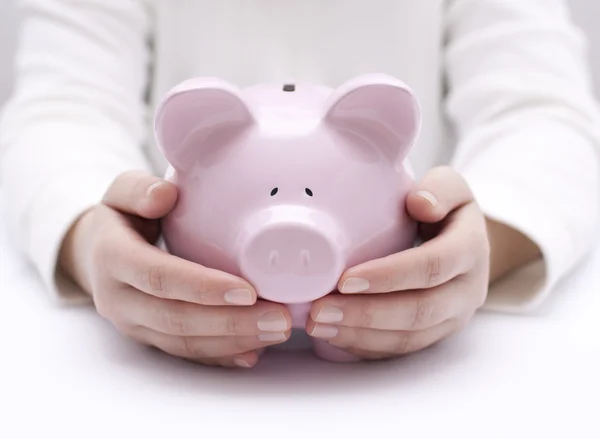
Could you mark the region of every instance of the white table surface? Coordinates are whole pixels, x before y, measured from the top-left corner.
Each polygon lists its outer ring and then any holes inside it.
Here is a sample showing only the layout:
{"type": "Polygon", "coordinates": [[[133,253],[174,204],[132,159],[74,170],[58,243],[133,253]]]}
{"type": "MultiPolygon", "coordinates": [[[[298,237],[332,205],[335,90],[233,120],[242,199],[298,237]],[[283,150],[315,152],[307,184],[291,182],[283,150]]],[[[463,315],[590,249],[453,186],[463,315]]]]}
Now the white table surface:
{"type": "Polygon", "coordinates": [[[327,364],[302,353],[279,352],[267,355],[255,370],[207,369],[150,351],[123,338],[89,308],[62,308],[51,302],[35,276],[8,245],[3,230],[0,236],[1,345],[0,378],[0,438],[40,438],[59,434],[61,438],[112,437],[219,437],[223,436],[273,438],[421,437],[600,438],[600,251],[579,270],[562,284],[539,312],[529,316],[480,314],[469,328],[457,336],[430,349],[400,360],[380,363],[344,365],[327,364]]]}

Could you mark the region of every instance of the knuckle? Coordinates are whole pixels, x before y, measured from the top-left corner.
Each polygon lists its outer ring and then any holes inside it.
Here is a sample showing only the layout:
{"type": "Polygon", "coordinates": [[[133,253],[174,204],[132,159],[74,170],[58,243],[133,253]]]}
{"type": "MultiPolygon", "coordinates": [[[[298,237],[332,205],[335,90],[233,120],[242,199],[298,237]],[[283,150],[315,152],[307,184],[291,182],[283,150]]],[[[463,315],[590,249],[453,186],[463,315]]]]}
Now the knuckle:
{"type": "Polygon", "coordinates": [[[437,285],[441,276],[441,258],[439,254],[427,254],[425,262],[424,281],[426,288],[430,288],[437,285]]]}
{"type": "Polygon", "coordinates": [[[129,170],[123,172],[116,177],[114,181],[116,185],[120,185],[128,183],[130,181],[138,181],[143,174],[140,171],[136,170],[129,170]]]}
{"type": "Polygon", "coordinates": [[[105,293],[101,289],[93,294],[93,302],[97,312],[100,316],[106,319],[110,319],[112,312],[112,306],[108,303],[111,301],[107,298],[105,293]]]}
{"type": "Polygon", "coordinates": [[[343,329],[343,331],[338,333],[333,342],[335,346],[346,349],[349,348],[354,348],[360,346],[362,341],[363,337],[364,330],[357,328],[348,327],[343,329]]]}
{"type": "Polygon", "coordinates": [[[375,319],[375,308],[373,300],[364,300],[361,306],[360,310],[360,326],[366,328],[370,328],[373,326],[375,319]]]}
{"type": "Polygon", "coordinates": [[[233,354],[238,354],[243,353],[251,349],[250,343],[249,343],[247,338],[243,337],[233,337],[233,346],[234,350],[233,354]]]}
{"type": "Polygon", "coordinates": [[[464,274],[471,271],[484,263],[488,263],[490,256],[490,246],[487,234],[486,228],[471,228],[465,241],[461,242],[457,241],[454,245],[454,247],[462,249],[459,260],[456,265],[456,274],[464,274]]]}
{"type": "Polygon", "coordinates": [[[356,329],[351,332],[346,343],[346,345],[357,347],[363,349],[369,348],[373,346],[373,342],[372,337],[369,336],[369,330],[364,330],[356,329]]]}
{"type": "Polygon", "coordinates": [[[381,286],[381,290],[386,292],[390,292],[396,289],[397,283],[396,273],[392,270],[385,270],[381,275],[380,282],[381,286]]]}
{"type": "Polygon", "coordinates": [[[140,335],[139,326],[126,322],[121,321],[117,321],[112,323],[118,331],[122,334],[136,341],[140,342],[143,339],[140,335]]]}
{"type": "Polygon", "coordinates": [[[438,307],[434,301],[425,296],[416,299],[413,309],[412,321],[409,327],[410,330],[417,330],[433,326],[436,322],[436,317],[439,313],[438,307]]]}
{"type": "Polygon", "coordinates": [[[165,298],[169,298],[165,287],[166,285],[166,275],[164,266],[159,264],[153,264],[148,267],[143,271],[144,283],[147,287],[149,293],[156,296],[165,298]]]}
{"type": "Polygon", "coordinates": [[[475,315],[475,311],[470,312],[466,313],[463,316],[456,318],[451,321],[452,327],[449,332],[448,336],[461,331],[467,327],[475,315]]]}
{"type": "Polygon", "coordinates": [[[116,238],[114,232],[111,232],[108,225],[98,227],[91,242],[90,259],[93,276],[100,278],[112,275],[116,267],[127,262],[127,254],[116,238]]]}
{"type": "Polygon", "coordinates": [[[122,173],[115,177],[110,185],[103,198],[103,201],[106,201],[114,193],[120,192],[127,186],[127,182],[135,175],[135,171],[127,171],[122,173]]]}
{"type": "Polygon", "coordinates": [[[438,188],[442,187],[448,184],[448,182],[464,182],[464,179],[460,173],[459,173],[451,167],[446,165],[440,165],[442,166],[437,166],[431,169],[429,173],[430,179],[438,188]]]}
{"type": "Polygon", "coordinates": [[[120,174],[112,180],[102,198],[102,203],[107,203],[114,192],[117,191],[121,184],[123,174],[120,174]]]}
{"type": "Polygon", "coordinates": [[[129,170],[131,171],[126,171],[116,176],[113,180],[113,187],[119,187],[132,176],[133,171],[129,170]]]}
{"type": "Polygon", "coordinates": [[[413,333],[407,335],[402,347],[401,355],[407,355],[416,352],[420,351],[428,347],[436,341],[434,340],[428,340],[421,335],[417,333],[413,333]]]}
{"type": "Polygon", "coordinates": [[[397,337],[395,331],[382,331],[365,329],[357,333],[357,340],[356,347],[373,352],[384,353],[393,353],[396,351],[397,337]]]}
{"type": "Polygon", "coordinates": [[[165,332],[169,334],[181,335],[186,336],[192,334],[191,328],[182,310],[178,307],[170,305],[172,306],[167,306],[162,309],[159,314],[159,324],[161,329],[165,332]]]}
{"type": "Polygon", "coordinates": [[[140,175],[133,175],[128,176],[134,181],[131,187],[131,193],[132,197],[138,198],[142,198],[148,189],[149,186],[153,183],[153,179],[148,177],[142,179],[140,175]]]}
{"type": "Polygon", "coordinates": [[[105,252],[103,241],[102,240],[97,243],[91,246],[90,253],[90,259],[92,266],[96,268],[101,266],[104,264],[105,252]]]}
{"type": "Polygon", "coordinates": [[[473,312],[481,308],[485,305],[487,299],[488,291],[487,283],[481,287],[476,289],[475,296],[475,308],[473,312]]]}
{"type": "Polygon", "coordinates": [[[105,268],[108,260],[110,260],[111,254],[111,247],[109,239],[100,239],[92,243],[90,254],[90,258],[94,271],[99,271],[105,268]]]}
{"type": "Polygon", "coordinates": [[[456,173],[452,168],[446,165],[441,165],[433,167],[429,172],[429,175],[437,179],[439,179],[443,181],[450,176],[452,176],[453,177],[456,173]]]}
{"type": "Polygon", "coordinates": [[[484,227],[480,227],[475,231],[470,232],[469,249],[473,255],[480,257],[489,255],[490,247],[487,231],[484,227]]]}
{"type": "Polygon", "coordinates": [[[238,320],[235,315],[229,315],[225,318],[224,323],[224,331],[226,335],[234,335],[238,333],[238,327],[239,325],[238,320]]]}
{"type": "Polygon", "coordinates": [[[213,302],[215,298],[213,293],[209,288],[207,279],[203,276],[194,276],[194,284],[197,298],[196,300],[200,303],[205,304],[213,302]]]}
{"type": "Polygon", "coordinates": [[[407,332],[403,332],[398,334],[398,338],[397,342],[396,353],[400,355],[403,355],[411,352],[412,344],[412,338],[411,333],[407,332]]]}
{"type": "Polygon", "coordinates": [[[96,310],[99,315],[104,318],[111,321],[119,321],[118,306],[114,303],[115,301],[114,296],[109,288],[101,287],[96,287],[93,292],[92,299],[96,310]]]}
{"type": "Polygon", "coordinates": [[[483,258],[489,259],[491,251],[491,247],[488,234],[487,233],[487,229],[486,231],[485,229],[481,231],[480,244],[480,249],[479,249],[481,254],[483,258]]]}
{"type": "Polygon", "coordinates": [[[195,343],[193,339],[189,337],[178,337],[176,340],[175,352],[176,352],[178,356],[188,358],[202,358],[207,357],[206,353],[201,344],[195,343]]]}
{"type": "Polygon", "coordinates": [[[477,308],[475,309],[479,309],[485,306],[487,299],[488,293],[488,289],[486,285],[485,287],[484,287],[480,289],[480,293],[478,297],[479,299],[477,303],[477,308]]]}

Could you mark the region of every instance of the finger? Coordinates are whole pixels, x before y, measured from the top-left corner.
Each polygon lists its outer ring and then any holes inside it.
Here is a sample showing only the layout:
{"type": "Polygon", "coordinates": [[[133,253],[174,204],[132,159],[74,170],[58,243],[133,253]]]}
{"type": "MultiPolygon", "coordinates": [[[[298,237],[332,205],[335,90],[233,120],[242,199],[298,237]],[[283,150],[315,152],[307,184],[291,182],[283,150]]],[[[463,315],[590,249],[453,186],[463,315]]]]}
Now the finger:
{"type": "Polygon", "coordinates": [[[177,357],[199,359],[216,359],[228,357],[234,357],[244,353],[257,350],[265,347],[282,343],[289,337],[289,331],[285,334],[287,338],[264,340],[256,336],[228,336],[206,337],[190,337],[174,336],[158,332],[148,328],[142,327],[136,327],[131,329],[129,333],[134,339],[143,340],[148,344],[155,346],[164,351],[177,357]]]}
{"type": "Polygon", "coordinates": [[[386,331],[370,329],[343,327],[321,324],[310,320],[307,326],[307,332],[313,337],[323,339],[336,346],[353,353],[360,352],[359,356],[364,357],[365,353],[376,354],[371,356],[367,354],[367,358],[382,358],[403,355],[424,349],[443,339],[457,331],[460,327],[456,320],[450,319],[430,328],[417,331],[386,331]]]}
{"type": "Polygon", "coordinates": [[[263,301],[259,301],[253,307],[205,306],[173,300],[166,300],[151,296],[127,286],[114,294],[110,299],[112,305],[100,306],[98,311],[103,315],[108,314],[110,319],[127,323],[132,325],[143,326],[165,334],[179,336],[221,336],[260,335],[263,341],[275,342],[287,339],[286,333],[291,329],[292,319],[286,308],[280,304],[263,301]]]}
{"type": "Polygon", "coordinates": [[[201,358],[197,359],[191,358],[186,360],[196,363],[202,364],[208,366],[218,366],[228,368],[254,368],[258,362],[260,356],[255,352],[248,352],[246,353],[228,357],[216,358],[201,358]]]}
{"type": "Polygon", "coordinates": [[[347,296],[336,294],[329,295],[315,302],[311,307],[310,316],[316,322],[341,326],[395,331],[402,330],[409,331],[420,330],[435,326],[447,320],[463,314],[466,310],[478,306],[485,296],[485,286],[457,279],[446,284],[424,291],[410,291],[396,292],[383,295],[367,295],[347,296]]]}
{"type": "MultiPolygon", "coordinates": [[[[190,362],[207,366],[213,367],[236,368],[247,368],[247,369],[255,367],[261,357],[254,351],[244,353],[233,356],[209,358],[192,358],[178,357],[190,362]]],[[[170,355],[174,355],[155,347],[157,349],[170,355]]]]}
{"type": "Polygon", "coordinates": [[[121,212],[138,216],[149,219],[155,219],[163,217],[172,210],[175,205],[177,198],[177,190],[174,184],[140,171],[129,171],[118,176],[109,188],[103,198],[103,204],[121,212]]]}
{"type": "MultiPolygon", "coordinates": [[[[230,368],[238,367],[247,368],[251,368],[256,365],[265,348],[258,351],[250,351],[231,356],[218,358],[219,357],[201,358],[189,358],[179,357],[188,361],[209,366],[218,366],[230,368]]],[[[159,350],[168,354],[173,355],[166,351],[155,345],[140,333],[139,333],[130,328],[121,331],[134,340],[143,345],[159,350]]]]}
{"type": "Polygon", "coordinates": [[[99,252],[102,264],[114,278],[148,294],[159,298],[176,300],[210,306],[229,305],[247,306],[256,303],[257,294],[252,285],[243,279],[219,270],[211,269],[175,256],[149,244],[137,236],[134,231],[123,227],[112,227],[107,232],[100,244],[99,252]]]}
{"type": "Polygon", "coordinates": [[[417,183],[415,187],[408,196],[406,201],[406,205],[409,215],[417,221],[425,223],[433,223],[438,222],[445,218],[449,213],[460,207],[473,201],[473,194],[464,178],[450,167],[443,166],[431,169],[421,181],[417,183]]]}
{"type": "Polygon", "coordinates": [[[478,258],[485,253],[487,236],[484,221],[477,205],[468,204],[451,215],[448,224],[441,234],[419,246],[383,258],[372,260],[349,269],[341,277],[338,286],[339,291],[346,294],[365,293],[384,293],[396,291],[431,288],[445,283],[470,270],[478,258]]]}
{"type": "Polygon", "coordinates": [[[367,351],[366,350],[362,350],[355,348],[347,348],[343,350],[352,355],[364,361],[372,361],[389,360],[399,356],[397,355],[388,353],[367,351]]]}

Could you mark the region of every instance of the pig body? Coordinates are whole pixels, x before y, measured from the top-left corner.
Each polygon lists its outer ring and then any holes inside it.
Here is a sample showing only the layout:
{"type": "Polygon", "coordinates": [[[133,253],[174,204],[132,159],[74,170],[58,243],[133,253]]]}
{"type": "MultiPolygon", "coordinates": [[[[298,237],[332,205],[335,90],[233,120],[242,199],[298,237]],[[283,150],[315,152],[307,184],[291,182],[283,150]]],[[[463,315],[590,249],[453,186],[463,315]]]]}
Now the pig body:
{"type": "MultiPolygon", "coordinates": [[[[292,314],[295,327],[304,327],[311,302],[335,290],[341,274],[349,267],[405,249],[413,245],[417,225],[406,214],[405,199],[414,182],[406,157],[420,129],[419,107],[413,94],[400,80],[383,75],[362,75],[335,89],[312,84],[260,84],[242,90],[217,78],[199,78],[186,81],[173,89],[158,107],[155,124],[158,143],[170,165],[166,178],[178,186],[179,197],[176,207],[163,221],[163,235],[168,252],[203,265],[243,277],[253,284],[262,299],[287,304],[292,314]]],[[[321,357],[337,361],[351,358],[322,342],[316,349],[321,357]]]]}

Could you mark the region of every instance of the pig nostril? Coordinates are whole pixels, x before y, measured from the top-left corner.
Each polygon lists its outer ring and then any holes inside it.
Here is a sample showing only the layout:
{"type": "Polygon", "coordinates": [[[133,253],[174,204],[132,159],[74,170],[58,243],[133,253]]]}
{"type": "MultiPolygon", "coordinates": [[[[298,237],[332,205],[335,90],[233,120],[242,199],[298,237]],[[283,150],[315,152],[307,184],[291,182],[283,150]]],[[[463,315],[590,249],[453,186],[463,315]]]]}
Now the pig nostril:
{"type": "Polygon", "coordinates": [[[276,187],[274,188],[273,188],[270,194],[272,196],[276,195],[278,192],[278,188],[276,187]]]}
{"type": "Polygon", "coordinates": [[[269,256],[269,265],[271,266],[276,266],[279,258],[279,255],[277,251],[276,250],[272,250],[269,256]]]}
{"type": "Polygon", "coordinates": [[[305,191],[308,196],[312,197],[313,195],[313,193],[311,189],[307,188],[306,187],[305,191]]]}
{"type": "Polygon", "coordinates": [[[302,266],[307,267],[310,263],[310,255],[308,251],[306,250],[302,250],[301,253],[302,266]]]}

